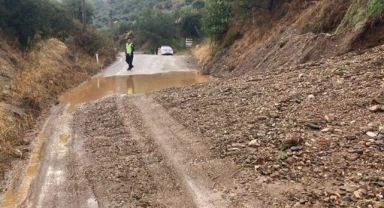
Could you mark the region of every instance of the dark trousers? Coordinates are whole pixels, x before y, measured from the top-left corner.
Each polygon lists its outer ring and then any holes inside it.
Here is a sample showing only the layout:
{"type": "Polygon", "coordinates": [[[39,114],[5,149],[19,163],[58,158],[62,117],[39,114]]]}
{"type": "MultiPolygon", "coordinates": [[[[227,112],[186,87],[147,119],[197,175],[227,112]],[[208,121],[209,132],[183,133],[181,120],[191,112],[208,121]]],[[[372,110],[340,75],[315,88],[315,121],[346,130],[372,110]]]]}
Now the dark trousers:
{"type": "Polygon", "coordinates": [[[128,63],[129,67],[130,67],[134,66],[132,65],[133,59],[133,54],[131,55],[126,55],[126,62],[128,63]]]}

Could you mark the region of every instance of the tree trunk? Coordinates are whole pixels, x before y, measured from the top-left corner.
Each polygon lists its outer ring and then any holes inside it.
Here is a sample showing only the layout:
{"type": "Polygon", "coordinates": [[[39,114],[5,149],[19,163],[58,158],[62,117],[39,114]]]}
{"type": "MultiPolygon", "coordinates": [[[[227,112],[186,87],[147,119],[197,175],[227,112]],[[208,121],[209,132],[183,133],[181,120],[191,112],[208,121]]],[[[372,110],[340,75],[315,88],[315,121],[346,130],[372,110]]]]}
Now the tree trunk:
{"type": "Polygon", "coordinates": [[[86,4],[85,0],[81,0],[82,6],[82,20],[83,26],[82,30],[85,31],[86,31],[86,4]]]}

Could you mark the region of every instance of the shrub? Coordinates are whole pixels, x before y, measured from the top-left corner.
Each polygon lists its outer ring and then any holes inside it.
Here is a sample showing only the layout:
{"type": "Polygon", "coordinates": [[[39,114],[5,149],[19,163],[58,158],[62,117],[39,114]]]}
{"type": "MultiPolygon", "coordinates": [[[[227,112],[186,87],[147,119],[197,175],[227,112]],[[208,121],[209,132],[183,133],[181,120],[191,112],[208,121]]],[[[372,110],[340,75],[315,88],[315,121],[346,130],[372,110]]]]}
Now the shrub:
{"type": "Polygon", "coordinates": [[[85,32],[81,32],[81,24],[82,23],[78,22],[76,24],[75,31],[73,32],[73,36],[66,42],[70,45],[74,45],[84,49],[86,53],[92,56],[96,53],[98,53],[102,48],[107,47],[112,47],[113,43],[111,39],[104,35],[103,35],[95,29],[90,29],[85,32]]]}

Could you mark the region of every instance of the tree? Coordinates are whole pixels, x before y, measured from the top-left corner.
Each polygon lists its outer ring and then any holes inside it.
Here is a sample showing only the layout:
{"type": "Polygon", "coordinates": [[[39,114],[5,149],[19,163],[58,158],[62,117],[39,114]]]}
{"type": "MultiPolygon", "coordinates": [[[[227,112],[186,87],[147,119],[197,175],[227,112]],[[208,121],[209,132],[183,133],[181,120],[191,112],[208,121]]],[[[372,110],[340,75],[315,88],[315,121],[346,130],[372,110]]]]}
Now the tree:
{"type": "Polygon", "coordinates": [[[137,28],[137,37],[150,43],[151,47],[155,47],[160,44],[171,44],[173,39],[176,34],[175,29],[175,22],[174,18],[171,14],[167,13],[154,13],[148,9],[138,20],[136,30],[137,28]]]}
{"type": "Polygon", "coordinates": [[[200,32],[201,26],[201,21],[202,15],[198,13],[187,13],[182,16],[182,18],[181,25],[182,29],[186,34],[187,36],[194,37],[198,37],[200,32]]]}
{"type": "Polygon", "coordinates": [[[71,15],[72,13],[73,18],[77,19],[78,20],[82,23],[87,22],[85,23],[91,24],[93,20],[94,14],[94,9],[91,4],[89,4],[84,0],[63,0],[63,3],[66,8],[71,15]],[[85,18],[83,17],[84,11],[83,13],[83,9],[85,9],[85,18]],[[83,2],[85,6],[85,7],[82,6],[83,2]]]}
{"type": "Polygon", "coordinates": [[[55,37],[64,38],[67,36],[72,25],[72,21],[66,12],[58,3],[47,0],[0,0],[0,10],[6,11],[0,13],[0,27],[11,36],[17,37],[22,46],[26,46],[36,37],[46,38],[54,36],[55,37]]]}
{"type": "Polygon", "coordinates": [[[219,40],[225,33],[227,31],[229,22],[232,16],[231,9],[231,4],[230,0],[207,0],[206,5],[206,11],[204,14],[202,21],[203,25],[203,29],[208,36],[215,40],[219,40]]]}

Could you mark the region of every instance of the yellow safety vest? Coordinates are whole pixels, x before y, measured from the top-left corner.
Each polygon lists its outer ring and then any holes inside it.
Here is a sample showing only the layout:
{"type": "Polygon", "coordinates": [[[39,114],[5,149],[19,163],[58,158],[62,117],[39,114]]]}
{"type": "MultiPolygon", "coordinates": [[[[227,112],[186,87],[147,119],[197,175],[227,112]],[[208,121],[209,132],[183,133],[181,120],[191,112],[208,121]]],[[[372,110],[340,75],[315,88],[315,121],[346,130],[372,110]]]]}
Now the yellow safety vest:
{"type": "Polygon", "coordinates": [[[127,43],[126,46],[126,52],[127,54],[131,54],[132,52],[132,44],[134,43],[127,43]]]}

